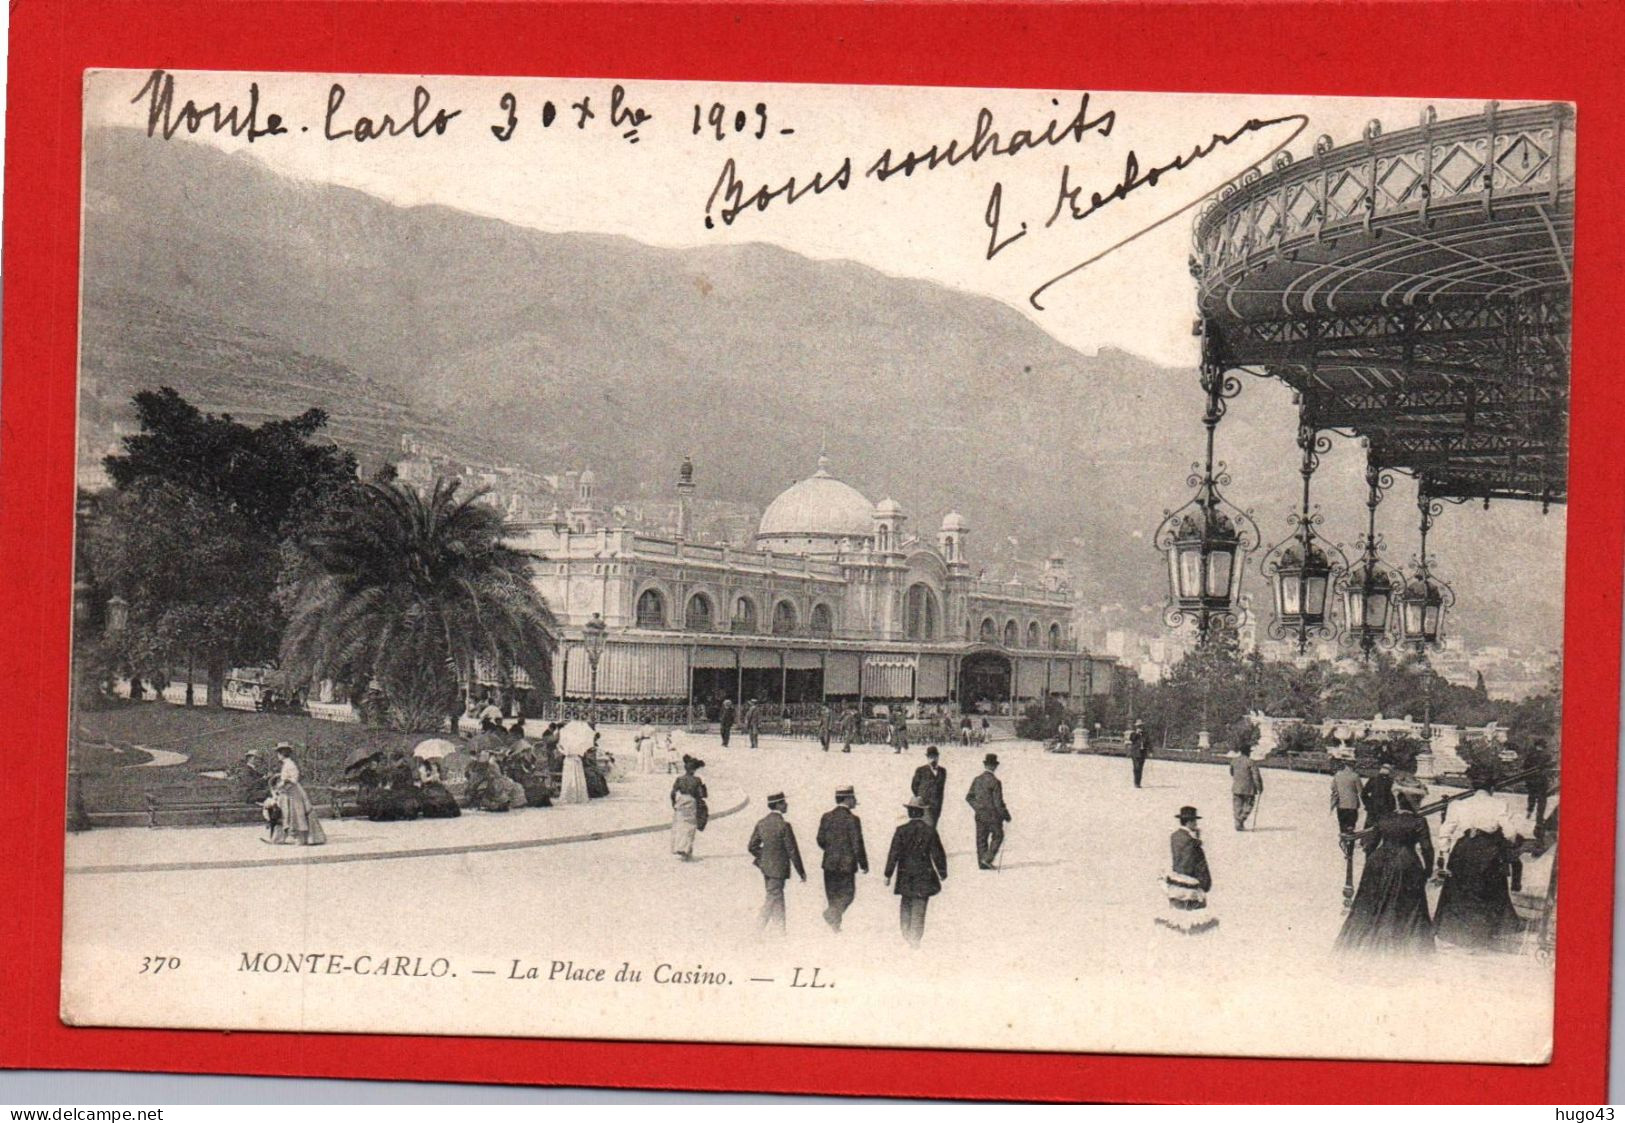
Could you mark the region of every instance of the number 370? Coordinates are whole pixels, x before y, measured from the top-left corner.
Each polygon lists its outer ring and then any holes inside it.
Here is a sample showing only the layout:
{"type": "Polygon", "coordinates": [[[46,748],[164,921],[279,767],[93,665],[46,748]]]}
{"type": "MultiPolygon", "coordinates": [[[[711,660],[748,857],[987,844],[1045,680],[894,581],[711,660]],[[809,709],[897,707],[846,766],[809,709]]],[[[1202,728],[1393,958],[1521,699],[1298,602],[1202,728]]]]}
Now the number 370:
{"type": "Polygon", "coordinates": [[[147,956],[142,958],[142,965],[139,974],[157,974],[167,971],[177,971],[181,965],[180,958],[172,956],[147,956]]]}

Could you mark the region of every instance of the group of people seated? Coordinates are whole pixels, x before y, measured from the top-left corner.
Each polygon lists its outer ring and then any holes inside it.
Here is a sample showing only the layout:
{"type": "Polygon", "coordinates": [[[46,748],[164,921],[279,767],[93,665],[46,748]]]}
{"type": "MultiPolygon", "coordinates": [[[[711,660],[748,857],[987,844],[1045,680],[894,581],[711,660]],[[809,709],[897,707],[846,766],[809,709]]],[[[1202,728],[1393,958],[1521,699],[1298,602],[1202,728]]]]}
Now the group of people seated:
{"type": "Polygon", "coordinates": [[[372,821],[393,821],[423,818],[451,818],[460,816],[459,804],[445,783],[440,760],[408,757],[404,751],[396,749],[385,753],[375,753],[353,765],[350,771],[358,784],[358,803],[361,813],[372,821]]]}
{"type": "Polygon", "coordinates": [[[358,804],[362,814],[374,821],[456,817],[465,809],[496,813],[608,796],[613,759],[595,745],[573,760],[580,765],[579,774],[558,742],[562,723],[550,722],[536,743],[528,740],[522,718],[506,729],[497,718],[483,717],[481,731],[445,755],[409,757],[400,749],[356,759],[346,770],[358,784],[358,804]]]}

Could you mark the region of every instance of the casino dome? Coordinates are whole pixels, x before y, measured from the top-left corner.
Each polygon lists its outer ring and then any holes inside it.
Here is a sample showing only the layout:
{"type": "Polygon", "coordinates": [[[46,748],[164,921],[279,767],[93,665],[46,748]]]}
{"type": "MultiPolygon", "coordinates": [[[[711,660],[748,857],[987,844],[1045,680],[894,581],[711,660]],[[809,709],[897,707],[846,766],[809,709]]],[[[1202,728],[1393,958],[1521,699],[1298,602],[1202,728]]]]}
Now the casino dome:
{"type": "Polygon", "coordinates": [[[761,545],[775,548],[798,547],[804,549],[814,544],[812,540],[865,539],[873,534],[873,506],[861,492],[830,474],[827,457],[820,456],[817,470],[813,475],[790,486],[771,502],[761,518],[756,538],[761,545]]]}

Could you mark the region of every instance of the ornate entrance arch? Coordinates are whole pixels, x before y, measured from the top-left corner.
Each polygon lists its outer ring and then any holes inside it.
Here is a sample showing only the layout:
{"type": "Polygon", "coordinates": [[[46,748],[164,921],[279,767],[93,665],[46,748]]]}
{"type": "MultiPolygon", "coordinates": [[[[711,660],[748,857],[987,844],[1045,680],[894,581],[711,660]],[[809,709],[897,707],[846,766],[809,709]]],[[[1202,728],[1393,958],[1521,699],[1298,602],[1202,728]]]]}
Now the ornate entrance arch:
{"type": "Polygon", "coordinates": [[[988,702],[992,713],[999,713],[999,706],[1010,703],[1013,665],[1008,657],[996,651],[983,650],[967,654],[961,661],[958,692],[961,711],[967,713],[978,712],[977,703],[988,702]]]}

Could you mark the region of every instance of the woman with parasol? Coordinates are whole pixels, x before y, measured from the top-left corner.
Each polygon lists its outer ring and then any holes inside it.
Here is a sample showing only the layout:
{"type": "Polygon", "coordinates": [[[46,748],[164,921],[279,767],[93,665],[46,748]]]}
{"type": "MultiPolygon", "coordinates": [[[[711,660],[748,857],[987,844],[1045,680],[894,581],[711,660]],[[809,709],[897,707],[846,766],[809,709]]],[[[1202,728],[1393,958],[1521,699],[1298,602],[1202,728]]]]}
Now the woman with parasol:
{"type": "Polygon", "coordinates": [[[417,769],[420,813],[425,818],[451,818],[460,816],[460,809],[456,799],[444,783],[443,760],[457,751],[457,746],[448,740],[433,738],[419,743],[414,749],[413,754],[417,769]]]}

